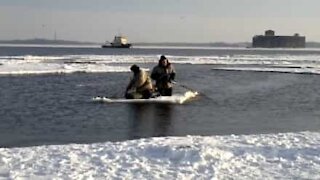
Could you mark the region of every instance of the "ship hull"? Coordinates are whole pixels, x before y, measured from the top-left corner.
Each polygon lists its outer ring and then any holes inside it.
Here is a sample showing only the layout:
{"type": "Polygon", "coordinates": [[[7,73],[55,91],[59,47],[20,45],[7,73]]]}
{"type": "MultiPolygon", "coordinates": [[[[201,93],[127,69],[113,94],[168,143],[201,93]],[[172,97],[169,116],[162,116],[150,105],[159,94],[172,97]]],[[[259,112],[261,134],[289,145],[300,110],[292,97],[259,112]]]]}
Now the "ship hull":
{"type": "Polygon", "coordinates": [[[125,44],[125,45],[118,46],[110,45],[103,45],[100,47],[105,48],[129,48],[133,45],[129,44],[125,44]]]}

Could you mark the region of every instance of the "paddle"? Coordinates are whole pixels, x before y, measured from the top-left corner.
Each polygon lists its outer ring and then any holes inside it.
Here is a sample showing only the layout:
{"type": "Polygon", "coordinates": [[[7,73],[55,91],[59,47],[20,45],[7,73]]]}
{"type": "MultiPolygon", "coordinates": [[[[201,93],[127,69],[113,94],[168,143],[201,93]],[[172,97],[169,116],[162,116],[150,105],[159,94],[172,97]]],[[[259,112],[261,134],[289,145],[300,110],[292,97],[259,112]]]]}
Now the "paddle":
{"type": "Polygon", "coordinates": [[[212,98],[207,96],[206,94],[199,92],[195,90],[194,89],[187,86],[179,83],[175,81],[171,81],[171,83],[177,85],[186,89],[187,90],[194,92],[196,92],[205,97],[212,100],[212,98]]]}
{"type": "Polygon", "coordinates": [[[194,92],[198,92],[193,89],[185,85],[179,83],[175,81],[171,81],[171,83],[177,85],[186,89],[187,90],[193,91],[194,92]]]}

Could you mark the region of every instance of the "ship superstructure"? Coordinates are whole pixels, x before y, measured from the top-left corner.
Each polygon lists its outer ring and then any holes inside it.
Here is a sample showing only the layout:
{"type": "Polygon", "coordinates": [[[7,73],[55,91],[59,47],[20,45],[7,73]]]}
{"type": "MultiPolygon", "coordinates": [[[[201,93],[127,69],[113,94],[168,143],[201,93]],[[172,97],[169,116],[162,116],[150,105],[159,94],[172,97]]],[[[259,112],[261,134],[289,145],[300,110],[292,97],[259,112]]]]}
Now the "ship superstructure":
{"type": "Polygon", "coordinates": [[[123,36],[115,36],[113,41],[111,43],[107,42],[101,46],[103,47],[101,48],[130,48],[132,45],[129,43],[128,42],[127,38],[123,36]]]}

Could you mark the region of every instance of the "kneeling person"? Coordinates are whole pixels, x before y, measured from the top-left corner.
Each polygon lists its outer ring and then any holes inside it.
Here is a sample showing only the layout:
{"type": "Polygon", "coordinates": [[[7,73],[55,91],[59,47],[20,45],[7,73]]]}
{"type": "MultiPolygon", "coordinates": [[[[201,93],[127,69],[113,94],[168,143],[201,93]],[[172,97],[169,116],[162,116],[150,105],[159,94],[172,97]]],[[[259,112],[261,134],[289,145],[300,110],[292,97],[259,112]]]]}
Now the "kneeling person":
{"type": "Polygon", "coordinates": [[[133,73],[133,76],[128,85],[126,89],[125,98],[130,99],[148,99],[152,96],[153,90],[153,88],[151,80],[148,73],[145,71],[139,68],[140,67],[136,65],[132,65],[130,69],[133,73]]]}

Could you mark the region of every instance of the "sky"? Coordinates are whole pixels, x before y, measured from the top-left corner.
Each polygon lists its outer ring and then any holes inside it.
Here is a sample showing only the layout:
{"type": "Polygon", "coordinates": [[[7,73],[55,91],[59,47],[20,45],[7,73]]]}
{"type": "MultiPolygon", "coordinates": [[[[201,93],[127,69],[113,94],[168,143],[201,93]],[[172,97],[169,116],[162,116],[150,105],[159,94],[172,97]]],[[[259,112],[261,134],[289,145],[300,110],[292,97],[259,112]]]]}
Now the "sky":
{"type": "Polygon", "coordinates": [[[275,31],[277,35],[291,35],[298,33],[306,37],[307,41],[320,41],[320,26],[319,22],[320,12],[318,8],[320,4],[320,0],[205,0],[91,0],[0,0],[0,40],[42,38],[97,42],[111,41],[115,35],[126,35],[130,42],[193,42],[197,43],[216,42],[251,42],[253,36],[263,34],[265,30],[271,29],[275,31]]]}

